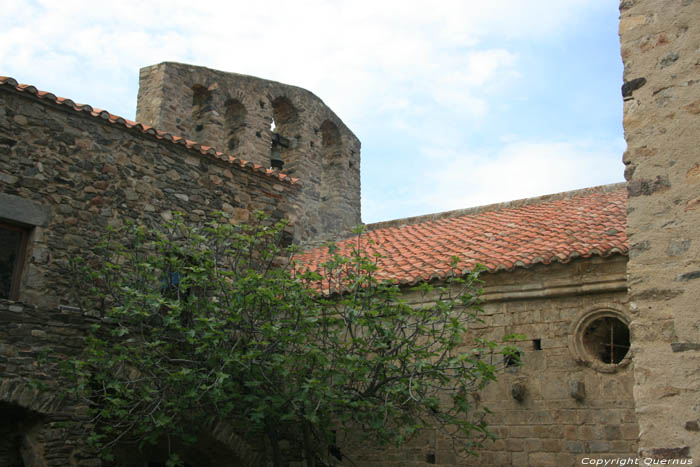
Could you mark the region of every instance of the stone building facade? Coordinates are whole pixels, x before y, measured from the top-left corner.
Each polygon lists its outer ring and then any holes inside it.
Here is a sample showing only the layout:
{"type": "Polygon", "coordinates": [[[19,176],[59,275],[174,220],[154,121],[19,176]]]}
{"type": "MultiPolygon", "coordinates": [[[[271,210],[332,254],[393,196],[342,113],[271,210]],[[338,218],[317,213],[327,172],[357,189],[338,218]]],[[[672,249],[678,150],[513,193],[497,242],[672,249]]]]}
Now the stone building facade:
{"type": "Polygon", "coordinates": [[[640,428],[640,454],[644,456],[700,462],[700,316],[698,309],[700,298],[700,155],[698,149],[698,132],[700,121],[700,2],[688,0],[625,0],[620,3],[620,29],[621,51],[624,67],[624,125],[627,148],[624,157],[629,192],[628,234],[631,247],[628,268],[635,376],[634,397],[640,428]]]}
{"type": "MultiPolygon", "coordinates": [[[[435,438],[422,445],[422,451],[411,460],[420,462],[433,461],[438,465],[509,466],[577,466],[586,458],[610,459],[634,457],[637,449],[638,428],[632,395],[633,379],[629,353],[620,363],[611,364],[589,350],[586,334],[593,325],[607,323],[606,319],[628,320],[625,278],[625,256],[617,255],[611,258],[578,259],[566,264],[539,265],[526,269],[488,274],[485,279],[483,324],[474,328],[470,337],[486,337],[498,341],[509,332],[524,335],[526,339],[517,343],[522,352],[523,367],[507,367],[482,393],[480,403],[493,411],[486,421],[498,439],[488,441],[477,457],[460,458],[455,455],[449,440],[435,438]]],[[[407,455],[399,452],[394,463],[379,462],[375,465],[403,466],[407,464],[407,455]]]]}
{"type": "MultiPolygon", "coordinates": [[[[67,292],[66,260],[76,251],[90,248],[106,228],[131,220],[158,223],[181,210],[189,222],[201,222],[217,210],[230,222],[244,222],[255,209],[289,220],[288,240],[309,243],[337,237],[360,220],[360,142],[321,100],[303,89],[261,79],[175,63],[164,63],[142,69],[136,123],[0,77],[0,319],[0,466],[100,466],[101,462],[82,447],[86,427],[85,407],[36,388],[36,383],[56,384],[56,374],[44,363],[76,353],[93,318],[78,313],[67,292]]],[[[475,459],[457,459],[441,440],[427,433],[402,450],[358,453],[356,465],[577,465],[585,458],[648,457],[696,462],[700,451],[700,325],[697,311],[700,247],[697,240],[700,173],[696,139],[700,107],[697,89],[700,3],[690,0],[622,0],[620,34],[625,71],[623,88],[628,200],[614,227],[584,222],[597,246],[583,254],[511,258],[488,269],[485,292],[485,323],[473,332],[496,338],[511,332],[523,334],[523,367],[507,368],[500,381],[484,390],[482,402],[493,409],[491,425],[498,437],[475,459]],[[612,349],[631,345],[631,351],[614,355],[612,349]]],[[[569,200],[596,199],[621,192],[617,186],[448,214],[369,227],[376,234],[441,219],[449,222],[569,200]]],[[[220,457],[197,457],[206,465],[265,465],[265,452],[244,444],[228,426],[214,426],[206,442],[220,457]]],[[[440,280],[440,268],[407,256],[391,274],[407,285],[423,280],[440,280]],[[401,275],[416,268],[422,272],[405,278],[401,275]]],[[[537,235],[530,240],[531,250],[508,249],[497,230],[480,240],[494,258],[506,251],[536,254],[537,235]]],[[[408,253],[433,241],[427,233],[397,247],[408,253]]]]}
{"type": "MultiPolygon", "coordinates": [[[[522,352],[523,367],[508,363],[495,382],[490,383],[481,394],[479,403],[492,411],[486,420],[498,439],[486,442],[478,457],[457,457],[450,440],[433,432],[425,433],[403,449],[352,453],[349,457],[355,464],[370,467],[398,467],[407,465],[542,466],[576,466],[586,459],[611,459],[636,457],[638,429],[632,396],[633,382],[626,275],[627,245],[625,233],[626,193],[624,183],[536,198],[369,225],[360,245],[369,256],[380,254],[378,264],[382,277],[399,280],[405,287],[404,298],[413,305],[431,299],[411,290],[411,286],[424,281],[440,281],[450,273],[449,261],[452,255],[462,258],[458,268],[471,269],[476,262],[485,265],[482,323],[470,327],[463,351],[470,352],[475,338],[485,338],[499,342],[509,333],[525,336],[518,344],[522,352]]],[[[329,259],[327,251],[319,248],[299,257],[314,269],[329,259]]],[[[337,243],[339,253],[347,253],[358,246],[356,238],[337,243]]],[[[504,361],[490,362],[501,367],[504,361]]]]}
{"type": "MultiPolygon", "coordinates": [[[[3,272],[0,311],[3,322],[0,345],[0,466],[36,466],[101,465],[92,457],[83,457],[80,445],[88,425],[82,415],[84,408],[60,403],[32,386],[37,380],[56,385],[56,374],[38,364],[42,359],[57,361],[77,351],[92,319],[79,313],[69,293],[68,258],[93,246],[107,229],[129,221],[157,223],[171,219],[176,211],[184,213],[187,222],[203,222],[216,210],[230,223],[247,221],[253,211],[263,210],[276,219],[294,220],[301,207],[301,183],[288,175],[228,156],[187,140],[28,87],[7,78],[0,78],[0,224],[3,272]]],[[[232,434],[220,429],[218,433],[226,433],[224,443],[239,447],[234,450],[222,448],[228,460],[251,457],[232,440],[232,434]]],[[[291,224],[286,234],[290,242],[298,233],[291,224]]]]}

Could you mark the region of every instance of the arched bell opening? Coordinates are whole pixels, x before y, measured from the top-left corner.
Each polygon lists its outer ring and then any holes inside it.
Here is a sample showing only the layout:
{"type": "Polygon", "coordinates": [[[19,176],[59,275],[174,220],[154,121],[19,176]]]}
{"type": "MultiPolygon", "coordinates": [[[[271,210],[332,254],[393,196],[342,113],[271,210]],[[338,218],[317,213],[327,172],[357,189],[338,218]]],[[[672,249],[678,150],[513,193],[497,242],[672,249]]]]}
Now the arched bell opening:
{"type": "Polygon", "coordinates": [[[271,146],[270,165],[272,168],[281,169],[290,161],[290,155],[295,146],[296,135],[298,122],[298,112],[296,108],[287,97],[278,97],[272,101],[273,116],[270,129],[271,133],[271,146]]]}
{"type": "Polygon", "coordinates": [[[336,232],[347,226],[341,225],[341,214],[335,211],[341,206],[340,200],[346,191],[346,164],[344,160],[342,138],[337,125],[329,120],[325,120],[320,126],[321,138],[321,158],[320,208],[321,219],[324,231],[329,232],[336,232]]]}
{"type": "Polygon", "coordinates": [[[226,144],[226,152],[232,152],[237,150],[243,141],[245,132],[247,111],[244,105],[238,99],[228,98],[224,104],[224,120],[226,144]]]}

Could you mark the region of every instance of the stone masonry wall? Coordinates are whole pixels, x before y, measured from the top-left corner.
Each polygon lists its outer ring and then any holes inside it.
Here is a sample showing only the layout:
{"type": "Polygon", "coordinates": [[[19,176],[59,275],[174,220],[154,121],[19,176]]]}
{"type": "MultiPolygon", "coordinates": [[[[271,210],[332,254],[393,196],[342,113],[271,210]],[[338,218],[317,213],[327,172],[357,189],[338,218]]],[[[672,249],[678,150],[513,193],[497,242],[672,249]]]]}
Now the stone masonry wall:
{"type": "Polygon", "coordinates": [[[628,268],[635,368],[634,398],[640,427],[640,456],[700,461],[700,314],[697,309],[700,298],[700,154],[698,147],[700,122],[700,2],[691,0],[625,0],[620,3],[620,29],[621,51],[624,67],[624,125],[627,148],[624,157],[628,187],[628,235],[630,243],[630,258],[628,268]]]}
{"type": "MultiPolygon", "coordinates": [[[[66,383],[56,364],[79,353],[89,326],[96,320],[71,307],[48,309],[0,299],[0,321],[4,324],[0,328],[0,467],[91,467],[110,466],[149,467],[149,460],[166,461],[167,454],[154,449],[141,452],[130,444],[124,451],[117,449],[118,462],[104,463],[92,454],[84,445],[92,425],[86,414],[87,407],[80,401],[71,399],[59,389],[66,383]]],[[[231,465],[256,467],[266,464],[264,446],[251,446],[239,436],[233,427],[222,421],[211,427],[210,433],[203,433],[198,443],[182,453],[202,465],[231,465]]]]}
{"type": "MultiPolygon", "coordinates": [[[[40,391],[34,388],[37,381],[51,387],[57,383],[57,373],[54,367],[56,362],[79,351],[90,320],[79,313],[71,310],[45,309],[5,300],[0,300],[0,362],[0,413],[3,418],[15,412],[16,418],[12,433],[0,433],[0,465],[35,467],[100,466],[99,460],[85,455],[81,447],[90,426],[85,416],[85,407],[78,402],[64,399],[59,391],[40,391]],[[14,406],[14,412],[7,409],[14,406]]],[[[7,420],[3,420],[0,430],[7,427],[7,420]]]]}
{"type": "Polygon", "coordinates": [[[138,121],[215,148],[225,153],[269,168],[273,138],[277,138],[285,173],[303,179],[302,206],[299,222],[304,228],[300,241],[330,240],[360,223],[360,141],[316,95],[301,88],[259,78],[184,64],[166,62],[141,69],[137,114],[138,121]]]}
{"type": "MultiPolygon", "coordinates": [[[[118,226],[129,220],[159,222],[172,218],[174,210],[182,212],[188,222],[203,222],[214,211],[221,211],[230,223],[246,221],[254,210],[263,210],[276,219],[297,219],[299,185],[182,146],[90,115],[86,112],[77,112],[12,90],[3,85],[0,89],[0,193],[5,208],[14,200],[28,202],[47,213],[45,224],[32,229],[19,297],[21,301],[50,308],[62,303],[70,304],[65,292],[65,271],[61,269],[72,250],[89,248],[109,226],[118,226]]],[[[294,233],[294,227],[289,227],[289,237],[294,233]]]]}
{"type": "MultiPolygon", "coordinates": [[[[632,396],[632,369],[628,358],[618,365],[597,364],[589,354],[582,358],[571,346],[577,321],[601,310],[614,310],[622,316],[627,316],[625,269],[626,257],[617,255],[606,258],[579,259],[567,264],[539,265],[531,268],[485,275],[484,323],[473,326],[473,335],[500,341],[505,334],[516,333],[526,336],[518,345],[523,351],[523,366],[507,368],[482,393],[480,402],[494,412],[487,420],[497,439],[488,441],[477,457],[456,457],[447,439],[436,438],[434,433],[425,433],[400,450],[388,449],[381,452],[360,452],[351,456],[354,463],[366,467],[390,467],[444,465],[563,467],[581,465],[582,458],[611,459],[636,455],[638,430],[632,396]],[[524,395],[520,402],[513,397],[515,392],[524,395]],[[540,350],[535,346],[534,339],[539,339],[540,350]]],[[[419,296],[407,293],[408,302],[416,303],[419,296]]]]}
{"type": "MultiPolygon", "coordinates": [[[[182,212],[187,223],[205,222],[213,211],[220,211],[229,223],[245,222],[255,210],[264,210],[275,219],[297,219],[300,185],[272,174],[168,141],[113,121],[104,113],[101,118],[54,102],[48,97],[39,97],[5,83],[0,88],[0,221],[24,226],[30,234],[17,301],[0,300],[0,433],[0,465],[33,467],[100,466],[100,462],[80,448],[90,425],[80,404],[60,399],[61,378],[52,363],[78,353],[91,318],[72,308],[66,264],[71,255],[84,252],[97,242],[108,227],[121,225],[128,221],[159,223],[172,218],[176,210],[182,212]],[[42,380],[47,388],[39,393],[32,384],[42,380]]],[[[239,465],[258,465],[259,454],[247,452],[231,430],[218,427],[213,434],[218,443],[224,443],[243,461],[239,465]]],[[[290,242],[296,232],[292,224],[286,233],[290,242]]]]}

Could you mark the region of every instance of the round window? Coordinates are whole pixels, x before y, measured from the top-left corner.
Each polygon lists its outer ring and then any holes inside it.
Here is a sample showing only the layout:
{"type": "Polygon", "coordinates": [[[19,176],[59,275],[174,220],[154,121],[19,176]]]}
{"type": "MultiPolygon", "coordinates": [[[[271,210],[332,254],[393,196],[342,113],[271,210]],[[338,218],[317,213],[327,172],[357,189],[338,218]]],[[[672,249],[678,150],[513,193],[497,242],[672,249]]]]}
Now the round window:
{"type": "Polygon", "coordinates": [[[630,337],[629,322],[626,316],[618,310],[610,309],[591,311],[580,318],[573,328],[570,337],[570,349],[577,360],[600,371],[607,372],[614,372],[619,368],[628,364],[630,359],[630,337]]]}
{"type": "Polygon", "coordinates": [[[626,324],[619,319],[614,317],[603,317],[595,320],[588,325],[583,334],[583,344],[587,352],[594,358],[598,359],[600,362],[610,364],[617,364],[621,362],[628,353],[630,345],[630,334],[629,329],[626,324]]]}

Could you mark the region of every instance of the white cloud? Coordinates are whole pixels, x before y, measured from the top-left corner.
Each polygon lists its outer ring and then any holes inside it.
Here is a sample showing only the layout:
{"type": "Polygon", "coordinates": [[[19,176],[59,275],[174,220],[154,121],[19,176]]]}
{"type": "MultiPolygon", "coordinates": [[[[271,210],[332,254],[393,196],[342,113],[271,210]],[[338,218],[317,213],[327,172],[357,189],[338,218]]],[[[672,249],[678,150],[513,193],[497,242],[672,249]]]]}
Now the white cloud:
{"type": "Polygon", "coordinates": [[[479,206],[623,181],[622,153],[626,144],[623,138],[610,141],[582,141],[566,142],[544,141],[523,141],[511,142],[493,152],[465,153],[447,144],[425,148],[421,151],[426,157],[421,171],[399,185],[381,193],[381,202],[370,198],[379,194],[374,190],[364,194],[363,221],[371,222],[479,206]]]}
{"type": "MultiPolygon", "coordinates": [[[[215,68],[257,75],[312,89],[347,120],[354,121],[380,105],[379,100],[426,95],[442,106],[461,107],[480,116],[489,106],[479,95],[483,86],[514,64],[515,56],[505,49],[491,50],[478,44],[491,34],[528,38],[558,31],[575,18],[579,10],[607,0],[550,0],[470,2],[447,0],[436,2],[396,0],[387,1],[365,0],[337,2],[318,0],[295,2],[276,0],[255,3],[247,1],[194,3],[181,0],[123,1],[96,3],[85,0],[42,1],[33,3],[11,0],[3,6],[6,13],[0,23],[0,61],[21,81],[42,80],[52,91],[78,75],[109,80],[107,74],[136,76],[139,67],[167,60],[192,61],[215,68]]],[[[114,96],[114,102],[127,102],[134,108],[135,95],[114,96]]],[[[110,102],[90,102],[105,107],[110,102]]]]}
{"type": "Polygon", "coordinates": [[[524,141],[509,143],[493,154],[452,154],[448,162],[427,174],[426,192],[418,196],[429,212],[457,209],[535,196],[622,181],[623,165],[621,161],[624,144],[624,139],[607,142],[578,141],[574,142],[524,141]]]}

